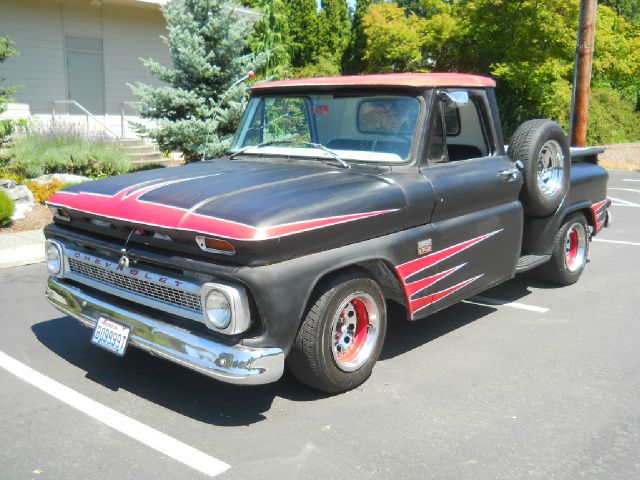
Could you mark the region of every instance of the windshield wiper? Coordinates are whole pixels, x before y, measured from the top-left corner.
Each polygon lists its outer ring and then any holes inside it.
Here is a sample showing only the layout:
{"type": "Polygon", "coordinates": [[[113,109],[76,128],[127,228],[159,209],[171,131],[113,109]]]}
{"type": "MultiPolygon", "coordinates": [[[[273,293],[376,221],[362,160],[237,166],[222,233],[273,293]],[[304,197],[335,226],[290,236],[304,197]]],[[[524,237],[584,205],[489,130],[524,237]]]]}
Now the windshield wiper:
{"type": "Polygon", "coordinates": [[[267,146],[281,144],[295,144],[309,146],[324,151],[332,156],[341,168],[350,168],[350,165],[337,154],[337,153],[321,144],[311,142],[296,140],[289,140],[284,139],[280,140],[275,140],[263,142],[256,145],[247,146],[229,155],[229,159],[232,159],[250,149],[255,148],[261,148],[267,146]]]}

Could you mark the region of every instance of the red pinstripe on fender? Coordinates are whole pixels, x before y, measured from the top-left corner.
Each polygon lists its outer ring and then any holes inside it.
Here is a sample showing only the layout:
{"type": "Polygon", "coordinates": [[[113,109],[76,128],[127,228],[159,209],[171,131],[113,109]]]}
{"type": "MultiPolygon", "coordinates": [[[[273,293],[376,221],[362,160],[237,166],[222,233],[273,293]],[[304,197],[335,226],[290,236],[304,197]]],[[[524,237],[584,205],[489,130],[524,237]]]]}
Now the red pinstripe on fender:
{"type": "Polygon", "coordinates": [[[590,207],[592,212],[594,225],[594,233],[598,233],[600,231],[606,220],[606,211],[605,207],[608,199],[606,199],[594,204],[590,207]]]}

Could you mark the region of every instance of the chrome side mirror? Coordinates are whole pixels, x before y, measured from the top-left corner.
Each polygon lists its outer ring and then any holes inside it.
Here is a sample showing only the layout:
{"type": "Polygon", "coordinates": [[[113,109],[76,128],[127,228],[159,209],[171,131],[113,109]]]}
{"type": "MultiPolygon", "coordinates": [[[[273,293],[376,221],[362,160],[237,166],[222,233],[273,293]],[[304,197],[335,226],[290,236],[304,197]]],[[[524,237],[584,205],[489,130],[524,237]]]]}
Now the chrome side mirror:
{"type": "Polygon", "coordinates": [[[447,103],[450,108],[459,108],[467,106],[469,102],[469,95],[467,91],[454,91],[450,92],[441,92],[442,97],[447,103]]]}

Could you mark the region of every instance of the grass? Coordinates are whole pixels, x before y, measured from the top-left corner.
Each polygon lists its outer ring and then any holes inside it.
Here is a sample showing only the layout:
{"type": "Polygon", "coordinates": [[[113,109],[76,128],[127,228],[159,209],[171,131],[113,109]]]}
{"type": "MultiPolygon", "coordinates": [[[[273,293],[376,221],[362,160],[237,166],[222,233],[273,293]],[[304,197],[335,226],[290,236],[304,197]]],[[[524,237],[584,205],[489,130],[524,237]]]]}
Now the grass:
{"type": "Polygon", "coordinates": [[[96,178],[124,173],[129,170],[129,162],[122,148],[116,143],[100,135],[87,133],[75,124],[55,123],[44,125],[35,124],[28,127],[24,135],[13,140],[0,159],[0,167],[7,172],[21,177],[30,178],[53,173],[71,173],[96,178]]]}
{"type": "Polygon", "coordinates": [[[0,227],[4,226],[10,223],[11,217],[15,211],[15,204],[6,192],[2,189],[0,189],[0,227]]]}

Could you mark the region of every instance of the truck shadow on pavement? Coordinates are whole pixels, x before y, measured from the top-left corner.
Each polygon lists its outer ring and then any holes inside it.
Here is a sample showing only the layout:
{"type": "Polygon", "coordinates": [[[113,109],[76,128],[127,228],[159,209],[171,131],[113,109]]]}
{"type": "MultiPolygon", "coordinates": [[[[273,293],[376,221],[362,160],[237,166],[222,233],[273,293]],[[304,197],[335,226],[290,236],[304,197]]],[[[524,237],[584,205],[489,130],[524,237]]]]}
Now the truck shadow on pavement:
{"type": "MultiPolygon", "coordinates": [[[[129,348],[124,358],[119,358],[90,344],[91,331],[70,317],[65,316],[38,323],[32,326],[32,330],[41,344],[86,373],[86,378],[114,391],[121,389],[182,415],[204,423],[222,426],[237,426],[253,424],[265,420],[275,398],[280,397],[296,402],[317,401],[328,396],[297,383],[288,373],[276,383],[259,386],[243,387],[219,382],[133,348],[129,348]]],[[[460,303],[420,321],[408,323],[405,319],[406,313],[401,306],[391,305],[389,312],[389,327],[380,361],[387,360],[424,345],[433,340],[486,316],[495,311],[495,307],[460,303]]],[[[504,291],[509,291],[509,297],[526,296],[529,292],[526,281],[517,279],[501,286],[502,298],[506,299],[504,291]]]]}

